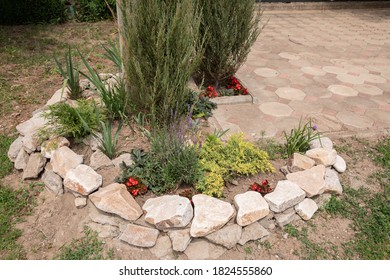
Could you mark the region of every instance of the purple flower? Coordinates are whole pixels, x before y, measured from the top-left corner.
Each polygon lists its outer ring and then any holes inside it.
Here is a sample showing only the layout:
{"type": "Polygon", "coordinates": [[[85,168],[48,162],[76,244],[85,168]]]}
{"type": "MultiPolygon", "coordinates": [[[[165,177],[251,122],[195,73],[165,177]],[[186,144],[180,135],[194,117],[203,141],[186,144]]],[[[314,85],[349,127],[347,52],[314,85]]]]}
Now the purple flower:
{"type": "Polygon", "coordinates": [[[319,130],[318,129],[318,126],[317,125],[313,125],[312,129],[315,131],[319,130]]]}

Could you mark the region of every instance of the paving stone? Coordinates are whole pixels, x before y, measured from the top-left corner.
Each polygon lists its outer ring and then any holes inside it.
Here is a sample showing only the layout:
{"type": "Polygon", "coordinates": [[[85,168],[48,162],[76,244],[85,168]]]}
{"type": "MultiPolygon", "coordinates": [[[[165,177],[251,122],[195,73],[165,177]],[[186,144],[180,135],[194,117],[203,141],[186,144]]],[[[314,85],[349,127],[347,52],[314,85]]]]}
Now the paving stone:
{"type": "Polygon", "coordinates": [[[12,144],[11,144],[7,153],[7,155],[10,161],[15,162],[18,155],[23,146],[23,138],[24,137],[20,136],[18,138],[14,140],[12,144]]]}
{"type": "Polygon", "coordinates": [[[361,93],[366,94],[372,96],[382,95],[384,91],[376,86],[367,84],[361,84],[363,85],[358,85],[354,86],[354,89],[361,93]]]}
{"type": "Polygon", "coordinates": [[[32,153],[29,158],[26,166],[24,169],[23,176],[23,180],[30,179],[38,178],[40,174],[43,170],[46,162],[46,158],[42,157],[40,153],[32,153]]]}
{"type": "Polygon", "coordinates": [[[143,213],[141,208],[127,190],[126,186],[121,184],[114,183],[104,188],[102,188],[89,196],[90,199],[96,207],[102,211],[109,213],[115,214],[126,220],[131,221],[136,221],[143,213]]]}
{"type": "Polygon", "coordinates": [[[250,224],[263,218],[269,214],[269,207],[266,201],[259,192],[249,191],[244,193],[236,195],[234,198],[234,204],[238,210],[237,217],[237,224],[241,226],[246,226],[250,224]]]}
{"type": "Polygon", "coordinates": [[[340,195],[342,194],[343,190],[342,186],[340,182],[338,174],[335,170],[328,168],[327,167],[325,174],[325,180],[326,186],[324,192],[328,192],[333,193],[340,195]]]}
{"type": "Polygon", "coordinates": [[[335,66],[326,66],[322,68],[325,72],[333,74],[345,74],[349,71],[347,69],[335,66]]]}
{"type": "Polygon", "coordinates": [[[275,77],[279,75],[280,73],[277,71],[273,69],[267,68],[256,68],[254,71],[255,74],[262,77],[275,77]]]}
{"type": "Polygon", "coordinates": [[[360,77],[366,82],[374,83],[379,84],[383,84],[387,82],[387,80],[383,77],[378,75],[368,74],[361,74],[360,77]]]}
{"type": "Polygon", "coordinates": [[[216,244],[221,245],[227,248],[228,249],[232,249],[238,242],[241,238],[242,232],[242,227],[236,224],[232,224],[226,226],[221,229],[206,236],[204,237],[208,240],[216,244]]]}
{"type": "Polygon", "coordinates": [[[333,149],[333,143],[331,139],[327,137],[322,136],[319,138],[317,138],[311,141],[310,140],[309,146],[310,144],[310,149],[321,148],[333,149]]]}
{"type": "Polygon", "coordinates": [[[241,237],[238,243],[243,246],[244,245],[248,242],[254,240],[258,240],[271,234],[270,233],[270,232],[257,222],[255,222],[243,228],[241,237]]]}
{"type": "Polygon", "coordinates": [[[314,214],[318,209],[318,207],[315,201],[311,199],[307,198],[305,199],[297,205],[295,206],[295,210],[298,215],[304,220],[306,221],[311,219],[314,214]]]}
{"type": "Polygon", "coordinates": [[[166,195],[160,197],[148,199],[145,203],[142,208],[145,213],[145,221],[155,226],[160,230],[172,228],[181,228],[187,226],[191,221],[193,217],[193,209],[191,203],[189,199],[178,195],[166,195]]]}
{"type": "Polygon", "coordinates": [[[128,166],[132,165],[135,162],[132,159],[131,154],[129,153],[126,153],[122,154],[118,157],[112,160],[112,164],[113,163],[115,167],[120,167],[120,166],[123,162],[128,166]]]}
{"type": "Polygon", "coordinates": [[[44,183],[47,189],[48,189],[56,195],[62,195],[64,192],[62,178],[54,172],[51,170],[45,169],[45,171],[42,176],[42,180],[44,183]]]}
{"type": "Polygon", "coordinates": [[[304,100],[305,96],[306,98],[306,93],[299,89],[297,89],[289,87],[280,87],[282,88],[278,88],[275,93],[281,98],[287,99],[290,100],[304,100]]]}
{"type": "Polygon", "coordinates": [[[125,230],[119,238],[122,241],[134,246],[148,248],[152,247],[156,244],[158,236],[159,236],[159,231],[156,229],[149,228],[136,225],[132,224],[128,224],[125,230]]]}
{"type": "Polygon", "coordinates": [[[341,173],[345,172],[347,167],[346,164],[345,160],[341,157],[342,156],[337,155],[335,164],[332,166],[340,173],[341,173]]]}
{"type": "Polygon", "coordinates": [[[292,114],[293,110],[287,105],[282,103],[276,102],[264,102],[266,103],[262,103],[259,107],[260,110],[265,114],[278,117],[289,116],[292,114]]]}
{"type": "Polygon", "coordinates": [[[364,116],[359,115],[355,113],[348,111],[344,110],[346,111],[340,111],[336,116],[340,121],[346,125],[350,126],[357,129],[366,129],[372,127],[372,126],[374,122],[371,118],[364,116]]]}
{"type": "Polygon", "coordinates": [[[304,155],[298,153],[294,153],[291,165],[291,168],[294,170],[298,170],[298,171],[302,170],[306,170],[311,168],[315,165],[315,161],[308,157],[304,155]]]}
{"type": "Polygon", "coordinates": [[[102,151],[98,149],[91,155],[90,160],[90,167],[94,169],[95,170],[102,168],[113,166],[113,164],[109,157],[105,155],[102,151]]]}
{"type": "Polygon", "coordinates": [[[51,159],[54,154],[55,151],[61,147],[65,146],[69,147],[70,145],[70,143],[66,138],[62,137],[56,137],[42,143],[41,148],[41,154],[45,157],[49,159],[51,159]]]}
{"type": "Polygon", "coordinates": [[[58,174],[63,178],[65,178],[67,172],[71,169],[75,168],[80,164],[83,162],[83,156],[79,155],[72,151],[69,147],[64,146],[59,148],[59,149],[55,151],[50,161],[54,172],[58,174]]]}
{"type": "Polygon", "coordinates": [[[75,205],[77,209],[80,209],[85,207],[86,205],[87,207],[87,198],[85,197],[76,197],[75,200],[75,205]]]}
{"type": "Polygon", "coordinates": [[[356,85],[362,84],[364,83],[364,79],[360,76],[358,76],[347,74],[338,74],[336,78],[340,81],[344,83],[356,85]]]}
{"type": "Polygon", "coordinates": [[[330,85],[328,88],[328,90],[335,94],[343,96],[348,96],[346,97],[353,96],[357,96],[359,92],[351,87],[343,85],[330,85]]]}
{"type": "Polygon", "coordinates": [[[168,235],[171,240],[173,250],[179,252],[184,252],[190,243],[192,239],[191,235],[190,234],[190,229],[183,229],[181,230],[176,230],[168,231],[168,235]]]}
{"type": "Polygon", "coordinates": [[[193,196],[192,200],[194,204],[194,218],[192,222],[190,233],[192,237],[200,237],[205,236],[221,228],[234,216],[235,212],[234,208],[230,203],[202,194],[197,195],[193,196]]]}
{"type": "Polygon", "coordinates": [[[79,164],[76,168],[68,170],[64,179],[64,185],[67,189],[85,196],[90,194],[102,186],[102,176],[94,171],[91,167],[83,164],[79,164]]]}
{"type": "Polygon", "coordinates": [[[225,247],[214,244],[202,238],[200,239],[195,239],[192,241],[184,252],[186,256],[187,256],[189,260],[212,260],[217,259],[223,255],[227,250],[225,247]]]}
{"type": "Polygon", "coordinates": [[[305,193],[296,183],[287,180],[283,180],[278,182],[273,192],[268,194],[264,196],[265,199],[268,203],[271,210],[277,213],[281,212],[288,208],[292,207],[302,201],[305,197],[305,193]]]}
{"type": "Polygon", "coordinates": [[[297,54],[285,52],[281,52],[283,53],[279,53],[279,56],[286,59],[291,60],[298,60],[302,58],[297,54]]]}
{"type": "Polygon", "coordinates": [[[29,157],[29,155],[23,148],[21,149],[20,149],[18,154],[15,160],[14,165],[15,169],[20,170],[24,170],[26,168],[29,157]]]}
{"type": "MultiPolygon", "coordinates": [[[[286,175],[287,179],[297,185],[305,192],[307,197],[312,197],[319,194],[323,193],[326,187],[326,184],[324,179],[325,173],[325,165],[319,165],[313,167],[310,169],[303,171],[292,173],[286,175]]],[[[294,204],[296,204],[303,200],[303,198],[298,202],[294,204]]],[[[285,209],[288,207],[284,208],[285,209]]]]}
{"type": "Polygon", "coordinates": [[[172,247],[171,241],[169,237],[160,235],[157,239],[155,246],[149,249],[151,253],[155,255],[159,260],[174,260],[175,256],[172,247]]]}
{"type": "Polygon", "coordinates": [[[325,166],[326,167],[331,166],[336,163],[337,154],[336,150],[327,148],[313,148],[315,149],[311,149],[306,152],[306,156],[307,156],[315,161],[316,163],[320,165],[321,164],[325,166]]]}

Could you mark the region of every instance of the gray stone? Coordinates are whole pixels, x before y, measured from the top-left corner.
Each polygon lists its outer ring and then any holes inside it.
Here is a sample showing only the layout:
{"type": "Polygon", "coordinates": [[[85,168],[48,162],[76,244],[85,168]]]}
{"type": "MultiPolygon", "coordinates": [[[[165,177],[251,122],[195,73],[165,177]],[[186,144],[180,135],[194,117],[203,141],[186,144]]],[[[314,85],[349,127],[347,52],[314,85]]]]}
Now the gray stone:
{"type": "Polygon", "coordinates": [[[49,106],[57,103],[66,101],[67,100],[69,96],[69,92],[68,88],[62,88],[58,90],[53,94],[53,96],[47,101],[46,105],[49,106]]]}
{"type": "Polygon", "coordinates": [[[132,159],[131,154],[127,153],[123,153],[125,154],[122,154],[118,157],[112,160],[112,162],[116,167],[120,167],[120,166],[123,162],[128,166],[132,165],[135,162],[132,159]]]}
{"type": "Polygon", "coordinates": [[[321,136],[320,138],[315,139],[311,141],[310,140],[309,146],[310,144],[310,149],[321,148],[333,149],[333,143],[330,138],[321,136]]]}
{"type": "Polygon", "coordinates": [[[179,252],[184,252],[190,243],[192,239],[190,235],[190,230],[188,229],[184,229],[180,230],[173,230],[168,232],[168,236],[170,237],[172,244],[173,250],[179,252]]]}
{"type": "Polygon", "coordinates": [[[269,208],[268,204],[259,192],[249,191],[248,192],[236,195],[234,198],[234,204],[238,210],[237,217],[237,224],[241,226],[246,226],[250,224],[263,218],[269,214],[269,208]]]}
{"type": "Polygon", "coordinates": [[[345,160],[341,157],[342,156],[337,155],[335,164],[332,166],[340,173],[341,173],[345,172],[347,167],[346,164],[345,160]]]}
{"type": "Polygon", "coordinates": [[[75,168],[80,164],[83,162],[83,156],[79,155],[72,151],[69,147],[63,146],[56,150],[53,155],[51,159],[51,164],[54,172],[58,174],[63,178],[65,178],[67,172],[71,169],[75,168]]]}
{"type": "Polygon", "coordinates": [[[21,134],[23,136],[40,131],[38,130],[42,128],[47,124],[47,120],[42,116],[42,113],[38,113],[28,120],[16,126],[16,128],[19,134],[21,134]]]}
{"type": "Polygon", "coordinates": [[[279,227],[283,227],[288,224],[294,221],[297,217],[299,218],[293,208],[290,208],[281,213],[275,214],[275,218],[276,222],[279,227]]]}
{"type": "Polygon", "coordinates": [[[158,236],[159,236],[159,232],[157,229],[147,228],[149,227],[144,227],[132,224],[128,224],[125,230],[119,238],[120,240],[125,242],[131,245],[139,247],[144,247],[148,248],[152,247],[156,244],[158,236]]]}
{"type": "Polygon", "coordinates": [[[194,204],[194,218],[191,227],[190,233],[192,237],[200,237],[205,236],[221,228],[234,216],[235,212],[234,208],[231,204],[221,200],[202,194],[197,195],[193,196],[192,200],[194,204]]]}
{"type": "Polygon", "coordinates": [[[91,204],[89,215],[90,218],[93,222],[98,223],[104,225],[109,225],[118,227],[122,227],[127,221],[113,214],[109,214],[105,212],[100,211],[92,205],[91,204]]]}
{"type": "Polygon", "coordinates": [[[293,158],[291,165],[292,168],[298,170],[306,170],[311,168],[315,165],[315,161],[308,157],[304,155],[302,155],[298,153],[294,153],[293,158]]]}
{"type": "Polygon", "coordinates": [[[302,201],[305,197],[305,192],[295,183],[287,180],[283,180],[278,182],[273,192],[268,194],[264,196],[265,200],[267,201],[269,205],[271,210],[277,213],[281,212],[288,208],[292,207],[302,201]]]}
{"type": "Polygon", "coordinates": [[[305,155],[313,159],[316,163],[320,165],[324,165],[326,167],[334,165],[336,161],[337,154],[336,150],[332,149],[324,148],[316,148],[314,149],[308,150],[305,155]]]}
{"type": "Polygon", "coordinates": [[[88,146],[93,150],[91,151],[97,151],[100,144],[98,138],[102,139],[100,138],[102,137],[100,133],[96,133],[98,134],[96,136],[92,135],[93,134],[87,136],[87,137],[83,139],[83,143],[88,146]]]}
{"type": "Polygon", "coordinates": [[[143,213],[141,208],[131,195],[127,190],[126,186],[121,184],[114,183],[104,188],[103,188],[89,196],[90,199],[96,207],[102,211],[110,213],[115,214],[126,220],[130,221],[134,221],[138,219],[143,213]]]}
{"type": "Polygon", "coordinates": [[[40,140],[38,135],[38,131],[37,131],[26,134],[23,138],[23,147],[27,153],[32,154],[30,153],[34,152],[39,149],[39,148],[41,144],[41,140],[40,140]]]}
{"type": "Polygon", "coordinates": [[[326,186],[324,192],[333,193],[340,195],[342,194],[343,190],[342,186],[340,182],[338,174],[336,171],[329,168],[327,168],[325,174],[325,180],[326,186]]]}
{"type": "Polygon", "coordinates": [[[61,137],[56,137],[46,141],[42,143],[41,148],[41,152],[43,156],[49,159],[51,159],[55,151],[61,147],[65,146],[69,147],[70,146],[70,142],[64,137],[59,136],[61,137]]]}
{"type": "Polygon", "coordinates": [[[114,238],[118,237],[120,233],[118,228],[114,226],[108,225],[102,225],[97,223],[91,222],[86,225],[86,226],[90,228],[92,230],[97,232],[98,233],[98,237],[105,239],[106,238],[114,238]]]}
{"type": "Polygon", "coordinates": [[[243,245],[247,243],[248,241],[257,240],[269,235],[271,233],[270,232],[257,222],[255,222],[246,227],[243,228],[243,232],[242,233],[241,238],[238,243],[241,245],[243,245]]]}
{"type": "Polygon", "coordinates": [[[302,202],[295,206],[295,210],[298,215],[304,220],[306,221],[310,219],[311,219],[314,214],[318,209],[318,207],[314,200],[307,198],[302,201],[302,202]]]}
{"type": "Polygon", "coordinates": [[[157,240],[155,246],[149,249],[151,253],[155,255],[158,259],[163,260],[172,260],[175,258],[170,238],[168,236],[164,236],[160,235],[157,240]]]}
{"type": "Polygon", "coordinates": [[[23,180],[27,179],[31,179],[38,178],[43,169],[46,162],[46,158],[42,157],[40,153],[32,153],[29,158],[26,166],[23,173],[23,180]]]}
{"type": "Polygon", "coordinates": [[[99,188],[102,184],[102,176],[94,171],[91,167],[83,164],[79,164],[76,168],[69,170],[66,174],[64,181],[64,186],[69,189],[80,194],[85,196],[88,195],[99,188]]]}
{"type": "Polygon", "coordinates": [[[47,188],[57,196],[57,195],[61,195],[64,193],[62,179],[61,177],[52,171],[47,169],[45,169],[45,171],[42,176],[42,180],[47,188]]]}
{"type": "Polygon", "coordinates": [[[216,244],[221,245],[229,249],[233,248],[238,242],[241,238],[242,232],[242,227],[236,224],[232,224],[226,226],[221,229],[206,236],[204,237],[208,240],[216,244]]]}
{"type": "Polygon", "coordinates": [[[323,193],[326,187],[326,184],[324,179],[325,173],[325,165],[319,165],[313,167],[310,169],[303,171],[287,174],[287,179],[292,182],[296,183],[299,187],[305,191],[307,197],[312,197],[319,194],[323,193]]]}
{"type": "Polygon", "coordinates": [[[7,155],[10,161],[15,162],[18,155],[23,146],[23,138],[24,137],[20,136],[15,140],[14,140],[12,144],[11,144],[9,149],[7,155]]]}
{"type": "Polygon", "coordinates": [[[76,197],[75,200],[75,205],[77,209],[79,209],[84,208],[87,204],[87,198],[85,197],[76,197]]]}
{"type": "Polygon", "coordinates": [[[19,152],[15,160],[14,167],[18,170],[24,170],[26,168],[29,157],[29,155],[22,147],[19,152]]]}
{"type": "Polygon", "coordinates": [[[90,167],[91,167],[95,170],[97,170],[101,168],[113,166],[113,164],[109,157],[105,155],[102,151],[98,149],[91,155],[90,160],[90,167]]]}
{"type": "Polygon", "coordinates": [[[212,260],[217,259],[224,254],[227,250],[227,249],[222,246],[217,245],[207,241],[208,240],[202,239],[196,239],[192,241],[184,252],[186,256],[187,256],[189,260],[212,260]]]}
{"type": "Polygon", "coordinates": [[[145,203],[142,208],[145,213],[145,221],[156,226],[160,230],[172,228],[181,228],[187,226],[191,221],[193,217],[193,209],[191,203],[189,199],[178,195],[169,195],[155,198],[148,199],[145,203]]]}
{"type": "Polygon", "coordinates": [[[275,222],[274,215],[275,214],[271,213],[270,214],[263,218],[264,219],[259,220],[259,224],[263,226],[265,228],[269,230],[273,230],[275,227],[275,222]]]}

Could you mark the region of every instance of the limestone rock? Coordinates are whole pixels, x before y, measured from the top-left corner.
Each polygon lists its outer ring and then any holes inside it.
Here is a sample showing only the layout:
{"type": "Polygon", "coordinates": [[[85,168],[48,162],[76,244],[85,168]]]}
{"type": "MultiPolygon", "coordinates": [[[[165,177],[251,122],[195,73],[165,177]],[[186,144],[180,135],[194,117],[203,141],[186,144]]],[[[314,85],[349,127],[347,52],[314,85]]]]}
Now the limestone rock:
{"type": "Polygon", "coordinates": [[[342,156],[337,155],[335,164],[332,166],[340,173],[341,173],[345,172],[347,167],[346,164],[345,160],[341,157],[342,156]]]}
{"type": "Polygon", "coordinates": [[[14,167],[18,170],[24,170],[26,168],[29,157],[29,155],[22,147],[19,152],[15,160],[14,167]]]}
{"type": "Polygon", "coordinates": [[[222,246],[217,245],[207,241],[208,240],[202,239],[194,239],[190,244],[184,252],[187,256],[189,260],[212,260],[217,259],[224,254],[227,250],[227,249],[222,246]]]}
{"type": "Polygon", "coordinates": [[[53,94],[53,96],[47,101],[46,105],[49,106],[57,103],[66,101],[69,96],[69,92],[68,88],[62,88],[58,90],[53,94]]]}
{"type": "Polygon", "coordinates": [[[65,146],[69,147],[70,146],[70,142],[64,137],[55,137],[57,138],[53,138],[42,143],[41,148],[41,152],[43,156],[49,159],[51,159],[55,151],[61,147],[65,146]]]}
{"type": "Polygon", "coordinates": [[[128,167],[134,163],[132,159],[131,154],[127,153],[123,153],[125,154],[122,154],[118,157],[112,160],[112,162],[116,167],[120,167],[120,163],[121,165],[123,161],[128,167]]]}
{"type": "Polygon", "coordinates": [[[294,212],[294,208],[290,208],[281,213],[275,214],[275,218],[276,222],[279,227],[283,227],[288,224],[292,222],[298,218],[299,220],[299,218],[295,211],[294,212]]]}
{"type": "Polygon", "coordinates": [[[90,167],[91,167],[95,170],[97,170],[104,167],[108,167],[113,166],[113,164],[109,157],[105,155],[102,151],[98,149],[91,155],[90,162],[90,167]]]}
{"type": "Polygon", "coordinates": [[[63,146],[56,150],[53,155],[51,159],[51,164],[54,172],[58,174],[63,178],[65,178],[67,172],[71,169],[75,168],[80,164],[83,162],[83,156],[79,155],[72,151],[69,147],[63,146]]]}
{"type": "Polygon", "coordinates": [[[160,235],[157,240],[155,246],[149,249],[151,253],[155,255],[158,259],[163,260],[172,260],[175,258],[172,247],[171,241],[169,237],[167,236],[162,236],[160,235]]]}
{"type": "Polygon", "coordinates": [[[47,124],[47,120],[42,116],[42,113],[38,113],[28,120],[16,126],[17,132],[23,136],[24,136],[28,134],[34,133],[38,131],[38,130],[42,128],[47,124]]]}
{"type": "Polygon", "coordinates": [[[113,214],[106,213],[100,211],[92,205],[91,205],[89,213],[89,216],[92,221],[103,225],[109,225],[118,227],[122,227],[123,224],[128,223],[125,220],[113,214]]]}
{"type": "Polygon", "coordinates": [[[47,169],[45,169],[45,171],[42,176],[42,179],[46,187],[57,196],[57,195],[61,195],[64,193],[62,179],[61,177],[52,171],[47,169]]]}
{"type": "Polygon", "coordinates": [[[87,204],[87,198],[85,197],[76,197],[75,200],[75,205],[77,209],[79,209],[84,208],[87,204]]]}
{"type": "Polygon", "coordinates": [[[311,199],[307,198],[302,201],[302,202],[295,206],[295,210],[298,215],[304,220],[308,220],[311,219],[314,214],[318,209],[318,207],[316,203],[311,199]]]}
{"type": "Polygon", "coordinates": [[[136,225],[132,224],[128,224],[125,230],[119,238],[120,240],[125,242],[131,245],[139,247],[153,247],[156,243],[157,239],[159,235],[159,231],[156,229],[149,228],[136,225]]]}
{"type": "Polygon", "coordinates": [[[299,187],[305,191],[307,197],[312,197],[319,194],[323,193],[326,187],[326,184],[324,179],[325,173],[325,165],[317,165],[308,170],[287,174],[287,179],[292,182],[296,183],[299,187]]]}
{"type": "Polygon", "coordinates": [[[336,150],[332,149],[324,148],[316,148],[314,149],[308,150],[305,155],[313,159],[316,163],[320,165],[324,165],[326,167],[334,165],[336,161],[337,154],[336,150]]]}
{"type": "Polygon", "coordinates": [[[172,228],[181,228],[187,226],[193,218],[193,209],[189,199],[178,195],[168,195],[155,198],[148,199],[145,203],[142,208],[146,214],[145,213],[145,218],[146,222],[154,225],[160,230],[172,228]]]}
{"type": "Polygon", "coordinates": [[[38,135],[38,131],[37,131],[26,134],[23,138],[23,147],[27,153],[32,154],[30,153],[34,152],[39,149],[39,148],[41,144],[41,140],[40,140],[38,135]]]}
{"type": "Polygon", "coordinates": [[[259,192],[249,191],[248,192],[241,194],[236,195],[234,198],[234,204],[238,210],[237,217],[237,224],[241,226],[245,226],[250,224],[268,215],[269,213],[269,208],[268,204],[259,192]]]}
{"type": "Polygon", "coordinates": [[[24,137],[20,136],[15,140],[14,140],[12,144],[11,144],[7,154],[8,157],[11,162],[15,162],[18,155],[23,146],[23,138],[24,137]]]}
{"type": "Polygon", "coordinates": [[[124,219],[130,221],[134,221],[138,219],[143,213],[141,208],[127,190],[125,185],[114,183],[104,188],[103,188],[89,196],[90,199],[96,207],[102,211],[118,215],[124,219]]]}
{"type": "Polygon", "coordinates": [[[275,222],[274,215],[275,214],[271,213],[270,214],[263,218],[264,219],[259,220],[259,224],[265,228],[269,230],[273,230],[275,227],[275,222]]]}
{"type": "Polygon", "coordinates": [[[102,139],[101,138],[101,134],[98,133],[96,136],[92,135],[88,135],[87,137],[83,139],[83,143],[86,145],[91,146],[89,147],[93,150],[91,151],[97,151],[100,144],[98,138],[102,139]]]}
{"type": "Polygon", "coordinates": [[[308,157],[304,155],[298,153],[294,153],[293,158],[291,165],[291,166],[293,169],[302,170],[306,170],[311,168],[315,165],[315,161],[308,157]]]}
{"type": "Polygon", "coordinates": [[[325,174],[325,180],[326,186],[324,192],[334,193],[340,195],[342,194],[343,190],[342,186],[340,182],[338,174],[336,171],[329,168],[327,168],[325,174]]]}
{"type": "Polygon", "coordinates": [[[277,213],[281,212],[288,208],[292,207],[302,201],[305,197],[305,192],[295,183],[287,180],[283,180],[278,182],[276,187],[273,192],[268,194],[264,196],[265,200],[267,201],[269,205],[271,210],[277,213]]]}
{"type": "Polygon", "coordinates": [[[271,233],[267,230],[257,222],[255,222],[246,227],[243,228],[242,236],[241,237],[238,243],[241,245],[243,245],[252,240],[257,240],[269,235],[271,233]]]}
{"type": "Polygon", "coordinates": [[[190,235],[190,230],[188,229],[184,229],[180,230],[173,230],[168,232],[168,235],[171,240],[172,244],[173,250],[179,252],[184,252],[190,243],[192,239],[190,235]]]}
{"type": "Polygon", "coordinates": [[[309,146],[310,144],[310,149],[321,148],[333,149],[333,143],[330,138],[326,137],[320,137],[318,140],[318,138],[311,141],[310,140],[309,146]]]}
{"type": "Polygon", "coordinates": [[[66,174],[64,181],[64,186],[72,191],[79,193],[84,196],[88,195],[99,188],[102,184],[102,176],[94,171],[91,167],[83,164],[79,164],[76,168],[69,170],[66,174]]]}
{"type": "Polygon", "coordinates": [[[221,229],[206,236],[205,238],[210,241],[216,244],[221,245],[229,249],[233,248],[238,242],[241,238],[242,232],[242,227],[236,224],[232,224],[226,226],[221,229]]]}
{"type": "Polygon", "coordinates": [[[29,158],[26,166],[23,173],[23,180],[28,179],[38,178],[39,175],[42,171],[46,162],[46,158],[42,157],[40,153],[32,153],[29,158]]]}
{"type": "Polygon", "coordinates": [[[223,227],[234,215],[235,211],[231,204],[221,200],[202,194],[197,195],[193,196],[192,200],[194,204],[194,218],[191,227],[190,233],[192,237],[198,237],[205,236],[223,227]]]}

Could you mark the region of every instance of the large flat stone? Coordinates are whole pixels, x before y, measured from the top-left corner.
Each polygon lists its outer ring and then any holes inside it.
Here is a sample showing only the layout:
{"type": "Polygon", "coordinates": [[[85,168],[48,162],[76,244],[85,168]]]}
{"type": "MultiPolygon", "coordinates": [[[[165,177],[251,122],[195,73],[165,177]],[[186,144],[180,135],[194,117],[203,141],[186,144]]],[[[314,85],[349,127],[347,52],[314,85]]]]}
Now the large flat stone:
{"type": "Polygon", "coordinates": [[[236,195],[234,198],[234,204],[238,210],[237,217],[237,224],[241,226],[246,226],[252,223],[261,219],[269,214],[269,208],[268,204],[259,192],[249,191],[248,192],[236,195]]]}
{"type": "Polygon", "coordinates": [[[242,232],[242,227],[236,224],[232,224],[226,226],[221,229],[206,236],[205,238],[212,242],[216,244],[221,245],[229,249],[233,248],[238,242],[241,238],[242,232]]]}
{"type": "Polygon", "coordinates": [[[113,166],[113,164],[109,157],[102,152],[102,151],[98,149],[91,155],[90,160],[90,166],[95,170],[97,170],[101,168],[113,166]]]}
{"type": "Polygon", "coordinates": [[[283,180],[278,182],[273,192],[268,194],[264,196],[265,199],[268,203],[271,210],[277,213],[281,212],[288,208],[292,207],[302,201],[305,197],[305,193],[296,183],[287,180],[283,180]]]}
{"type": "Polygon", "coordinates": [[[94,171],[91,167],[83,164],[79,164],[76,168],[69,170],[66,174],[64,181],[64,186],[72,191],[80,194],[85,196],[88,195],[102,186],[102,176],[94,171]]]}
{"type": "Polygon", "coordinates": [[[214,244],[204,239],[194,239],[190,244],[184,252],[186,256],[187,256],[189,260],[212,260],[217,259],[224,254],[227,250],[225,247],[214,244]]]}
{"type": "Polygon", "coordinates": [[[342,194],[343,190],[342,185],[341,185],[337,171],[327,168],[325,174],[325,180],[326,186],[324,192],[329,193],[334,193],[340,195],[342,194]]]}
{"type": "Polygon", "coordinates": [[[134,246],[148,248],[153,247],[156,243],[157,239],[159,235],[159,231],[156,229],[149,228],[136,225],[132,224],[128,224],[125,230],[119,238],[122,241],[134,246]]]}
{"type": "Polygon", "coordinates": [[[69,147],[63,146],[56,150],[52,156],[51,161],[50,161],[54,172],[58,174],[63,178],[65,178],[67,172],[71,169],[75,168],[80,164],[83,162],[83,156],[79,155],[72,151],[69,147]]]}
{"type": "Polygon", "coordinates": [[[23,146],[23,137],[19,136],[18,138],[14,140],[12,144],[11,144],[7,153],[7,155],[10,161],[15,162],[18,155],[23,146]]]}
{"type": "Polygon", "coordinates": [[[246,227],[243,228],[242,234],[240,239],[238,243],[241,245],[243,245],[247,243],[248,241],[257,240],[258,240],[269,235],[271,233],[270,232],[257,222],[255,222],[246,227]]]}
{"type": "Polygon", "coordinates": [[[191,203],[189,199],[178,195],[168,195],[160,197],[148,199],[145,203],[142,208],[145,213],[145,221],[156,226],[158,229],[181,228],[187,226],[193,218],[193,209],[191,203]]]}
{"type": "Polygon", "coordinates": [[[143,213],[141,208],[127,190],[126,186],[121,184],[114,183],[94,193],[89,196],[90,199],[96,207],[102,211],[109,213],[115,214],[121,217],[126,220],[130,221],[134,221],[138,219],[143,213]]]}
{"type": "Polygon", "coordinates": [[[44,167],[46,162],[46,159],[39,153],[32,153],[29,158],[26,166],[23,173],[23,180],[27,179],[31,179],[38,178],[44,167]]]}
{"type": "Polygon", "coordinates": [[[308,157],[298,153],[294,153],[291,165],[292,169],[302,170],[306,170],[311,168],[315,165],[315,161],[308,157]]]}
{"type": "Polygon", "coordinates": [[[307,156],[314,160],[317,164],[322,165],[326,166],[324,167],[332,166],[336,161],[337,154],[336,150],[332,149],[324,148],[317,148],[309,150],[306,152],[306,156],[307,156]]]}
{"type": "Polygon", "coordinates": [[[194,218],[191,227],[190,233],[192,237],[200,237],[205,236],[221,228],[234,216],[235,212],[234,208],[231,204],[226,202],[203,194],[196,195],[192,198],[194,205],[195,210],[194,213],[194,218]]]}
{"type": "Polygon", "coordinates": [[[286,176],[289,181],[293,182],[298,185],[301,189],[305,191],[307,197],[311,197],[323,193],[326,187],[326,184],[324,179],[325,173],[325,165],[317,165],[308,170],[287,174],[286,176]]]}
{"type": "Polygon", "coordinates": [[[307,198],[305,199],[297,205],[295,206],[295,210],[296,212],[302,219],[307,221],[307,220],[311,219],[314,214],[318,209],[318,207],[316,203],[311,199],[307,198]]]}
{"type": "Polygon", "coordinates": [[[190,243],[192,239],[190,233],[190,229],[184,229],[180,230],[173,230],[168,232],[168,235],[171,240],[173,250],[179,252],[184,252],[190,243]]]}

